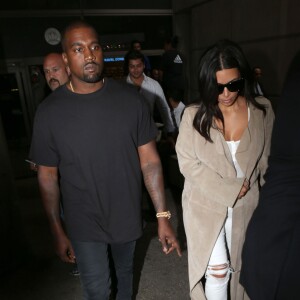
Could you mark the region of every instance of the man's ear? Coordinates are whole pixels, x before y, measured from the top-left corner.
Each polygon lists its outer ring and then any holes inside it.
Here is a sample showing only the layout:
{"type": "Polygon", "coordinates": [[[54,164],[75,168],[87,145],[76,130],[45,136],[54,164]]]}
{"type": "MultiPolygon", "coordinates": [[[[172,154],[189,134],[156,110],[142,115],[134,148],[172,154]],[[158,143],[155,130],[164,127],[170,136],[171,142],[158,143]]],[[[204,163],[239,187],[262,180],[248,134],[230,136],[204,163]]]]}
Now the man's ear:
{"type": "Polygon", "coordinates": [[[63,60],[66,66],[68,66],[68,61],[67,56],[65,52],[63,52],[62,55],[63,60]]]}

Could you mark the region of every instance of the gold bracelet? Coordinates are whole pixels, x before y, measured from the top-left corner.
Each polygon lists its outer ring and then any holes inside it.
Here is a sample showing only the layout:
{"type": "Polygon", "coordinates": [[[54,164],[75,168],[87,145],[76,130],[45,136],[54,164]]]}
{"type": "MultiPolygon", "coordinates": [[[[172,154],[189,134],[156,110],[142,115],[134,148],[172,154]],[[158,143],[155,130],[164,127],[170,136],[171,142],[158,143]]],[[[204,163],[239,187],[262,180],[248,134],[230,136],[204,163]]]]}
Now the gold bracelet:
{"type": "Polygon", "coordinates": [[[171,214],[170,211],[164,211],[166,212],[162,212],[156,213],[156,217],[158,218],[163,217],[165,217],[169,219],[171,218],[171,214]]]}

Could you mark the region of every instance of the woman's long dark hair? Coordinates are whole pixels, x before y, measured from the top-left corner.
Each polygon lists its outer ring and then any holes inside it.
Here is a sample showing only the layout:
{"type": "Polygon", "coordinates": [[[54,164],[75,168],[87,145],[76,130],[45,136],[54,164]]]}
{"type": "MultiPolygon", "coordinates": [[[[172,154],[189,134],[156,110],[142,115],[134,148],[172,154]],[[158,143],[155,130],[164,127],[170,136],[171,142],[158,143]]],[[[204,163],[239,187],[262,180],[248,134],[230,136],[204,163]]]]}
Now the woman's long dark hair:
{"type": "Polygon", "coordinates": [[[216,76],[216,72],[226,69],[237,68],[239,71],[242,78],[244,78],[244,88],[238,93],[245,97],[247,102],[251,102],[256,107],[265,113],[265,107],[257,102],[254,97],[254,84],[253,75],[241,48],[235,43],[229,40],[222,40],[217,43],[205,51],[201,58],[199,68],[199,96],[200,94],[199,108],[195,116],[193,123],[194,128],[208,141],[213,142],[210,135],[210,130],[214,124],[213,123],[214,118],[221,120],[224,129],[224,120],[223,115],[218,105],[218,96],[219,96],[216,76]]]}

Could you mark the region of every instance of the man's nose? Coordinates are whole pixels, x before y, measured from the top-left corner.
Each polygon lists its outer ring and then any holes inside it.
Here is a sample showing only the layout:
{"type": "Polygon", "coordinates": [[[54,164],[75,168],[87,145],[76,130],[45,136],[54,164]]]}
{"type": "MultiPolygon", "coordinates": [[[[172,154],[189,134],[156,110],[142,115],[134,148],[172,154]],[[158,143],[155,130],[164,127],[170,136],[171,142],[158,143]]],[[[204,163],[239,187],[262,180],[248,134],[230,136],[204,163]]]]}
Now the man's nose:
{"type": "Polygon", "coordinates": [[[95,55],[94,55],[92,50],[88,49],[86,52],[85,60],[90,61],[94,61],[95,59],[95,55]]]}

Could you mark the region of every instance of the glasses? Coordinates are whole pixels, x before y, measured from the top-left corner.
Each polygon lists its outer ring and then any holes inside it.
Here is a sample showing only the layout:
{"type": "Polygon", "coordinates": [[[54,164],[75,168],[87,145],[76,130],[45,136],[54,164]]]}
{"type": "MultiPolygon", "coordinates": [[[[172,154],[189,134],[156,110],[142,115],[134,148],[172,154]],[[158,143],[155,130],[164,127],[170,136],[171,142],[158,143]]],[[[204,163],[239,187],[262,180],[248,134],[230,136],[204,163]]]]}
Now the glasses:
{"type": "Polygon", "coordinates": [[[231,92],[236,92],[240,90],[244,87],[244,79],[242,78],[238,78],[240,79],[235,79],[225,84],[219,84],[218,82],[218,93],[221,94],[223,93],[225,87],[231,92]]]}

